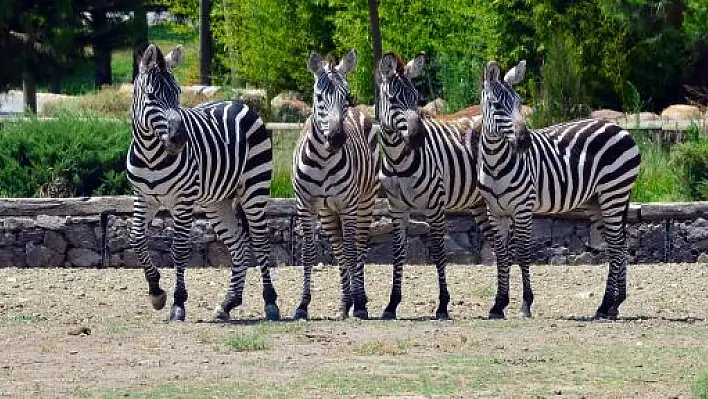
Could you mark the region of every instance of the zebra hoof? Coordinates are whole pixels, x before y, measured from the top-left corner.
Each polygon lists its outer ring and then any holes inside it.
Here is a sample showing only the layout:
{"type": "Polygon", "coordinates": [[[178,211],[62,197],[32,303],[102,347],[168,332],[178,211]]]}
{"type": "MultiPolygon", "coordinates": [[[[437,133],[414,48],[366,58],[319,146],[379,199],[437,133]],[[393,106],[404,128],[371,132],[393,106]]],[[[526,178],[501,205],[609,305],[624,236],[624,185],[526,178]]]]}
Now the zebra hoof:
{"type": "Polygon", "coordinates": [[[230,314],[224,310],[222,306],[218,306],[215,310],[212,316],[212,321],[217,322],[226,322],[230,320],[230,314]]]}
{"type": "Polygon", "coordinates": [[[166,304],[167,300],[167,296],[165,291],[161,290],[162,292],[158,294],[154,295],[153,294],[149,294],[149,298],[152,306],[154,310],[160,310],[164,308],[166,304]]]}
{"type": "Polygon", "coordinates": [[[520,318],[529,319],[530,319],[532,318],[532,314],[530,309],[531,308],[524,305],[521,310],[519,314],[520,318]]]}
{"type": "Polygon", "coordinates": [[[435,316],[437,320],[450,320],[450,317],[448,312],[436,312],[436,314],[435,316]]]}
{"type": "Polygon", "coordinates": [[[369,316],[368,315],[368,311],[364,309],[365,310],[356,310],[353,312],[353,316],[358,319],[363,320],[368,320],[369,316]]]}
{"type": "Polygon", "coordinates": [[[597,312],[593,318],[593,320],[598,321],[611,321],[616,320],[617,317],[607,313],[597,312]]]}
{"type": "Polygon", "coordinates": [[[280,315],[279,308],[274,304],[270,304],[265,306],[265,311],[266,319],[270,321],[276,321],[280,320],[280,315]]]}
{"type": "Polygon", "coordinates": [[[339,310],[337,317],[338,320],[344,320],[348,319],[349,315],[349,312],[346,310],[339,310]]]}
{"type": "Polygon", "coordinates": [[[308,314],[307,310],[298,308],[295,312],[293,318],[295,320],[307,320],[308,316],[308,314]]]}
{"type": "Polygon", "coordinates": [[[170,312],[170,319],[169,317],[170,322],[182,322],[185,320],[186,314],[185,308],[183,306],[173,305],[170,312]]]}
{"type": "Polygon", "coordinates": [[[501,313],[491,312],[490,311],[488,319],[491,320],[505,320],[506,318],[504,314],[505,313],[501,313]]]}
{"type": "Polygon", "coordinates": [[[396,320],[396,312],[388,311],[384,311],[381,317],[382,320],[396,320]]]}

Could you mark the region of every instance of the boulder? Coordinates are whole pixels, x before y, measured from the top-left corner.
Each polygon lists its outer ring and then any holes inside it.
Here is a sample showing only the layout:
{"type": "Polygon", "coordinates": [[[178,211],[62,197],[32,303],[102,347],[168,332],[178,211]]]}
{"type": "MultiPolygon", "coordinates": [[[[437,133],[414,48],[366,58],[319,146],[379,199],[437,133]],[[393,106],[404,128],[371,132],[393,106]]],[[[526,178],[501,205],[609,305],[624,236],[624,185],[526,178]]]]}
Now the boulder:
{"type": "Polygon", "coordinates": [[[609,109],[602,109],[593,111],[590,115],[590,118],[602,120],[606,121],[615,122],[624,117],[625,114],[621,112],[609,109]]]}
{"type": "Polygon", "coordinates": [[[311,107],[301,99],[301,94],[290,91],[281,93],[271,100],[271,109],[273,120],[281,122],[304,122],[311,113],[311,107]]]}
{"type": "Polygon", "coordinates": [[[42,245],[36,245],[31,243],[27,243],[25,248],[26,256],[26,264],[30,267],[56,267],[63,266],[64,256],[56,251],[53,250],[42,245]]]}
{"type": "Polygon", "coordinates": [[[669,106],[662,111],[661,116],[663,119],[672,120],[697,120],[701,119],[702,115],[700,110],[697,106],[682,104],[677,104],[669,106]]]}
{"type": "Polygon", "coordinates": [[[436,99],[428,103],[422,107],[422,111],[427,115],[434,116],[444,112],[447,106],[445,100],[440,98],[436,98],[436,99]]]}
{"type": "Polygon", "coordinates": [[[81,267],[93,267],[100,266],[101,262],[101,255],[96,252],[86,248],[73,248],[68,251],[68,259],[70,263],[74,266],[81,267]]]}

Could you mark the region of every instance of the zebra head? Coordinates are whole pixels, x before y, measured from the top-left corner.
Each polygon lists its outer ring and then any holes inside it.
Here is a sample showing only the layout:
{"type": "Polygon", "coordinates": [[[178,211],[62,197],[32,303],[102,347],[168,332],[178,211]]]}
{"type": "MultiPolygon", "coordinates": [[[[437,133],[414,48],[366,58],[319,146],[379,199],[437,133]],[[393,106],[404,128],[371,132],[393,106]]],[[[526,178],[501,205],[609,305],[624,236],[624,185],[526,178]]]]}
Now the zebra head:
{"type": "Polygon", "coordinates": [[[350,105],[350,89],[345,76],[353,70],[357,62],[357,53],[353,48],[345,56],[340,63],[336,64],[335,58],[329,54],[325,59],[318,53],[312,52],[308,60],[308,69],[313,73],[315,78],[313,100],[312,132],[316,140],[325,142],[326,149],[333,152],[340,149],[347,139],[344,127],[344,120],[350,105]]]}
{"type": "Polygon", "coordinates": [[[381,58],[376,76],[379,89],[379,117],[383,133],[386,140],[393,144],[403,142],[409,150],[416,149],[422,146],[425,136],[425,130],[420,111],[418,107],[419,95],[411,80],[422,74],[425,61],[425,54],[421,53],[405,65],[402,59],[396,53],[387,53],[381,58]]]}
{"type": "Polygon", "coordinates": [[[171,72],[181,61],[183,57],[183,48],[179,46],[170,52],[167,56],[163,56],[159,48],[150,44],[139,59],[139,73],[136,77],[134,84],[132,105],[133,125],[143,138],[148,140],[159,138],[165,146],[167,152],[174,155],[181,151],[187,140],[187,135],[179,111],[179,101],[180,89],[171,72]]]}
{"type": "Polygon", "coordinates": [[[522,99],[513,87],[524,79],[526,63],[523,59],[518,65],[514,67],[505,74],[503,81],[499,79],[501,72],[500,65],[491,60],[484,69],[484,77],[481,99],[483,127],[483,132],[489,139],[506,139],[515,150],[522,152],[530,148],[530,135],[521,111],[522,99]]]}

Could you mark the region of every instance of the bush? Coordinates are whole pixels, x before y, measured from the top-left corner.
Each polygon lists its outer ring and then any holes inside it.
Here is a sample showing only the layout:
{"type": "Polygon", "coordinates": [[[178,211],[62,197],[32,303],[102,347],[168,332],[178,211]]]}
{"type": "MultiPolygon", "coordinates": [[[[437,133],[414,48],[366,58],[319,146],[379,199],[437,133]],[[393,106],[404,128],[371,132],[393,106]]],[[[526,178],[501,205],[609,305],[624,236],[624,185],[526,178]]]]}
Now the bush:
{"type": "Polygon", "coordinates": [[[675,163],[677,172],[680,173],[682,183],[687,191],[688,199],[693,200],[708,200],[708,140],[702,137],[697,132],[698,126],[691,128],[687,133],[688,141],[680,144],[675,147],[672,152],[672,159],[675,163]]]}
{"type": "Polygon", "coordinates": [[[677,164],[676,157],[669,149],[644,137],[637,134],[635,138],[641,155],[641,163],[638,177],[632,193],[632,201],[643,202],[663,202],[686,201],[690,198],[686,185],[682,177],[683,173],[677,164]]]}
{"type": "Polygon", "coordinates": [[[5,124],[0,130],[2,141],[0,148],[0,197],[70,196],[113,195],[129,193],[129,185],[125,177],[125,161],[131,135],[129,122],[125,121],[115,121],[92,118],[79,118],[62,117],[51,121],[43,121],[34,119],[24,122],[5,124]]]}

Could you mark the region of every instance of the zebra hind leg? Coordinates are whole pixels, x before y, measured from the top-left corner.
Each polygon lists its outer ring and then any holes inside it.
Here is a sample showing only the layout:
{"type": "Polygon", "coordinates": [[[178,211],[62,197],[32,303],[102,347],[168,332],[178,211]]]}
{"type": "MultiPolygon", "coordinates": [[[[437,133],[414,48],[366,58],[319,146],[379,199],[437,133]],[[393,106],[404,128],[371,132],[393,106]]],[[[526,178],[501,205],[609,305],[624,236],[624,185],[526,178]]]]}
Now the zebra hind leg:
{"type": "Polygon", "coordinates": [[[617,318],[619,313],[619,307],[626,297],[626,283],[627,251],[626,242],[625,225],[627,206],[625,209],[618,212],[612,208],[603,211],[603,233],[607,246],[607,253],[609,261],[609,266],[608,275],[605,292],[602,302],[595,314],[595,318],[600,320],[607,319],[613,320],[617,318]]]}
{"type": "Polygon", "coordinates": [[[509,305],[509,275],[510,263],[507,251],[507,239],[509,232],[509,227],[508,223],[500,224],[499,218],[489,218],[492,224],[492,228],[495,232],[495,250],[497,269],[497,291],[494,304],[489,313],[489,319],[505,319],[504,309],[509,305]]]}
{"type": "Polygon", "coordinates": [[[271,250],[268,235],[268,228],[263,197],[253,196],[243,202],[242,206],[237,204],[235,207],[236,214],[239,218],[241,223],[242,229],[245,233],[245,239],[247,246],[251,248],[260,271],[262,283],[262,294],[264,301],[264,311],[266,319],[270,321],[275,321],[280,320],[280,312],[277,302],[277,295],[270,274],[270,256],[271,250]]]}
{"type": "Polygon", "coordinates": [[[528,211],[517,215],[514,222],[513,235],[514,246],[517,256],[522,275],[523,299],[520,315],[523,318],[532,318],[531,308],[534,298],[531,282],[530,271],[531,254],[530,252],[533,215],[529,207],[528,211]]]}

